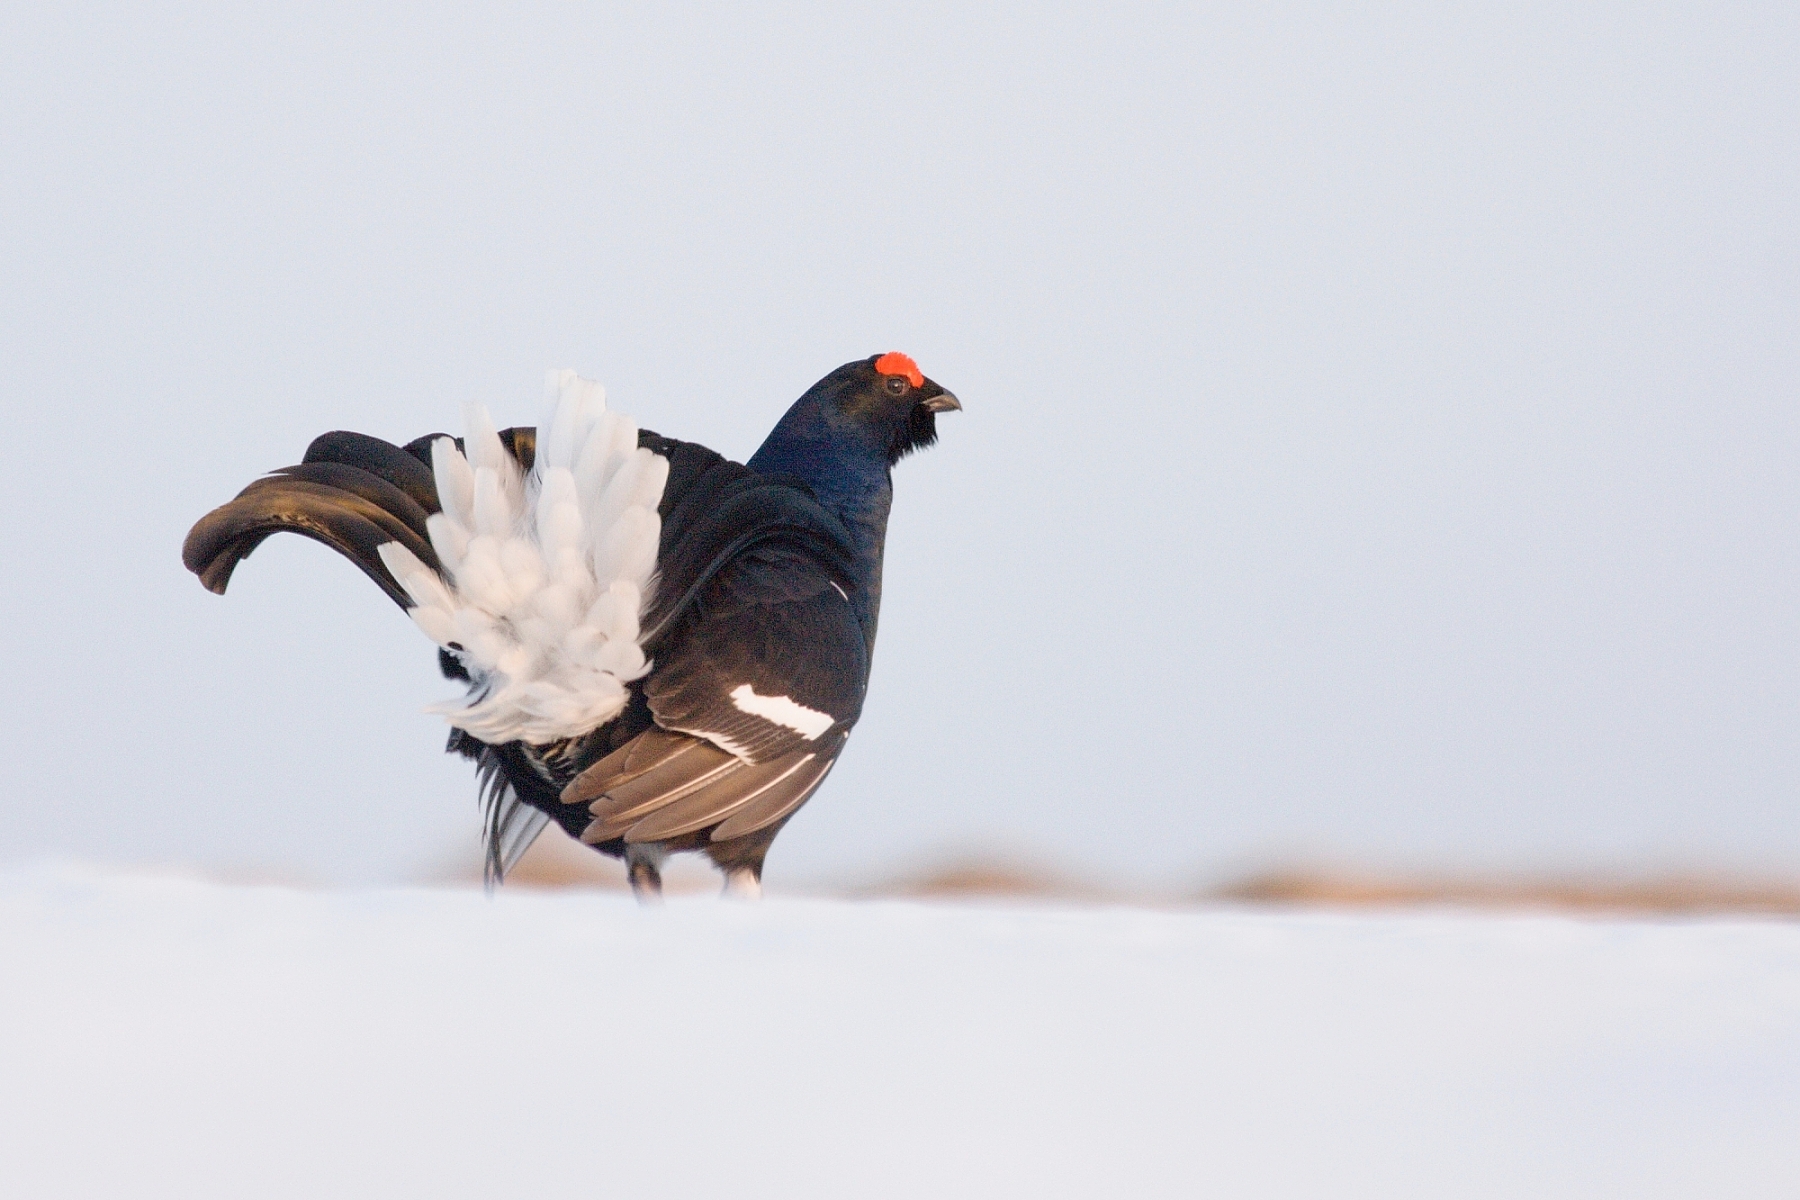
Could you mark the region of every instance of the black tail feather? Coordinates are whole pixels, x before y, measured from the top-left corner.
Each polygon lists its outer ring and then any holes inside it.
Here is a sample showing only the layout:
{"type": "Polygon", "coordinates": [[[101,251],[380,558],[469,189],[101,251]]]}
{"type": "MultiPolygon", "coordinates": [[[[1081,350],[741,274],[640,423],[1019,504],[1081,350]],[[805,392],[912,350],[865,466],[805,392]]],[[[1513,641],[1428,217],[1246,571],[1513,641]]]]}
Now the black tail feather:
{"type": "Polygon", "coordinates": [[[432,495],[433,507],[427,508],[418,503],[415,497],[381,477],[356,467],[332,462],[309,462],[275,471],[274,476],[317,484],[358,496],[404,524],[422,539],[428,537],[426,520],[436,510],[435,491],[432,495]]]}
{"type": "Polygon", "coordinates": [[[400,488],[368,472],[340,464],[314,463],[289,468],[251,484],[234,500],[202,518],[190,532],[183,548],[183,562],[209,590],[223,595],[235,567],[270,535],[287,530],[329,545],[358,566],[402,608],[411,608],[411,599],[380,563],[378,546],[397,541],[435,571],[442,567],[424,531],[425,510],[400,488]]]}
{"type": "Polygon", "coordinates": [[[334,431],[319,436],[309,446],[302,460],[303,464],[333,463],[357,469],[384,480],[404,493],[427,514],[441,511],[429,462],[429,442],[435,438],[422,438],[424,453],[422,458],[379,438],[348,431],[334,431]]]}
{"type": "MultiPolygon", "coordinates": [[[[223,595],[236,565],[274,532],[293,532],[324,543],[350,559],[403,608],[413,607],[411,599],[383,567],[376,549],[388,541],[401,543],[431,569],[443,572],[426,530],[427,517],[441,511],[431,465],[431,445],[444,434],[426,435],[400,447],[371,436],[348,431],[333,431],[315,438],[299,465],[282,469],[250,485],[237,498],[196,522],[183,547],[183,560],[209,590],[223,595]]],[[[527,470],[535,458],[535,429],[520,426],[499,431],[507,451],[527,470]]]]}
{"type": "Polygon", "coordinates": [[[550,816],[522,800],[506,770],[502,752],[485,746],[477,760],[481,799],[484,812],[484,883],[489,891],[503,883],[507,874],[550,823],[550,816]]]}

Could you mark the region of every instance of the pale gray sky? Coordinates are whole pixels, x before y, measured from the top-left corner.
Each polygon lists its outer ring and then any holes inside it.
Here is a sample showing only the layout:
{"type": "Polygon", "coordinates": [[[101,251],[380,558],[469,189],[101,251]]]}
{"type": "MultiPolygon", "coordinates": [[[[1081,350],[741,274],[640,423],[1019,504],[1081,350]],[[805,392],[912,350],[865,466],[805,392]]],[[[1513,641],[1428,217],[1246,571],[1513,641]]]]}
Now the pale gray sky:
{"type": "Polygon", "coordinates": [[[0,862],[45,855],[280,868],[341,882],[407,878],[475,847],[474,783],[422,706],[447,694],[424,638],[352,568],[299,538],[265,544],[219,600],[179,565],[187,525],[332,427],[401,439],[456,425],[463,400],[484,399],[503,423],[534,421],[545,367],[577,367],[643,425],[745,457],[794,396],[842,360],[900,348],[966,401],[935,450],[901,465],[871,702],[839,770],[770,856],[770,879],[852,878],[950,847],[1011,847],[1130,881],[1170,881],[1290,852],[1457,864],[1701,862],[1800,868],[1800,404],[1800,11],[1788,4],[1443,6],[1185,5],[1082,8],[537,6],[505,11],[357,5],[13,7],[0,19],[0,385],[18,449],[0,480],[10,687],[3,738],[10,766],[0,862]]]}

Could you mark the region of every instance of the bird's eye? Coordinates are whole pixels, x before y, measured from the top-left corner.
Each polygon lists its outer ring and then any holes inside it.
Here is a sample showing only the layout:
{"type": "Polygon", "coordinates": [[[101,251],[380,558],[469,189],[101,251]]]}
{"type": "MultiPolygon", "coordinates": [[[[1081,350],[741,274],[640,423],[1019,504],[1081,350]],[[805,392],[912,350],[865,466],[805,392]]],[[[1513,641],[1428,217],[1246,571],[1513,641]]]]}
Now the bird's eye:
{"type": "Polygon", "coordinates": [[[891,376],[886,379],[885,385],[888,393],[897,396],[905,393],[908,389],[909,383],[905,378],[897,376],[891,376]]]}

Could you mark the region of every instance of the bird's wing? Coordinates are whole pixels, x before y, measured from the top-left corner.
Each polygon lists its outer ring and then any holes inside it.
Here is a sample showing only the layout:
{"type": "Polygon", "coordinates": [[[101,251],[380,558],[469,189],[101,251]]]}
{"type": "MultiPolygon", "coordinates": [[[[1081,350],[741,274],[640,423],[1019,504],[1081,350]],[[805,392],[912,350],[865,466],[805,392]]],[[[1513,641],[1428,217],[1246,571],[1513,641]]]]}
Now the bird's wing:
{"type": "Polygon", "coordinates": [[[652,602],[645,609],[641,642],[648,654],[661,657],[663,641],[683,628],[685,619],[715,575],[754,546],[777,543],[799,550],[841,591],[853,589],[856,576],[851,538],[841,522],[817,504],[808,491],[789,480],[763,475],[695,444],[643,432],[639,444],[665,458],[671,466],[659,514],[663,524],[657,558],[658,582],[652,602]]]}
{"type": "Polygon", "coordinates": [[[626,751],[648,742],[657,753],[656,765],[639,772],[606,774],[622,764],[603,759],[564,791],[565,804],[586,804],[591,820],[580,839],[592,845],[619,840],[629,843],[658,842],[710,829],[709,841],[723,841],[753,833],[788,817],[814,792],[831,768],[846,739],[843,730],[825,736],[817,745],[762,764],[751,764],[701,739],[659,730],[641,735],[626,751]]]}
{"type": "Polygon", "coordinates": [[[709,578],[678,628],[667,638],[644,688],[657,726],[588,769],[563,791],[564,803],[587,805],[593,822],[581,836],[590,843],[659,841],[708,829],[716,842],[754,832],[791,815],[823,781],[860,713],[869,662],[861,626],[833,573],[802,547],[768,539],[737,555],[709,578]]]}
{"type": "Polygon", "coordinates": [[[707,583],[685,628],[669,642],[644,686],[657,725],[703,738],[751,763],[766,763],[814,742],[835,726],[853,724],[859,714],[867,675],[867,657],[861,628],[844,588],[803,550],[768,541],[741,553],[707,583]]]}

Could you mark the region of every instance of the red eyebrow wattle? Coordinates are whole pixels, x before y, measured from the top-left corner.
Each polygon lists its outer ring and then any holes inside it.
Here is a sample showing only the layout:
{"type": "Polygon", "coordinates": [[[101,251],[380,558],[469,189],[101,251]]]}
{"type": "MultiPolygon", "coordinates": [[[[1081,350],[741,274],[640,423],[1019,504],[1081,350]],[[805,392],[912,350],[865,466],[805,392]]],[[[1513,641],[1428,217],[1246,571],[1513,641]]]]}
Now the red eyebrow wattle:
{"type": "Polygon", "coordinates": [[[877,359],[874,365],[877,372],[886,375],[896,375],[906,377],[913,387],[922,387],[925,378],[913,359],[907,355],[899,352],[889,352],[877,359]]]}

